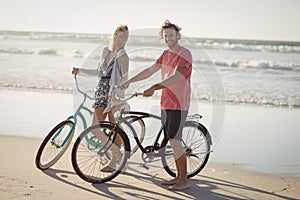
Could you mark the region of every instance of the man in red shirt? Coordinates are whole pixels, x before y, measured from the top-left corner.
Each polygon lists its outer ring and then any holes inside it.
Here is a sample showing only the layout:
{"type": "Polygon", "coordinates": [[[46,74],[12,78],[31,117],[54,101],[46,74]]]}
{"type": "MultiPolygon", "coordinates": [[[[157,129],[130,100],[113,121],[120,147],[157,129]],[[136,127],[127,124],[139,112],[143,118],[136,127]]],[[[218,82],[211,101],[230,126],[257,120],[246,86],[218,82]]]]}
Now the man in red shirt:
{"type": "Polygon", "coordinates": [[[122,88],[127,88],[130,83],[146,79],[148,78],[156,72],[160,70],[161,72],[161,77],[162,81],[152,86],[143,92],[143,95],[147,97],[153,95],[155,90],[159,90],[162,89],[161,104],[162,123],[164,124],[164,129],[170,140],[170,143],[173,150],[176,163],[177,173],[176,178],[162,182],[163,185],[169,185],[169,190],[181,190],[189,187],[187,176],[187,164],[186,155],[181,143],[182,132],[183,126],[187,116],[190,103],[190,98],[191,90],[190,81],[192,69],[192,56],[189,50],[179,45],[178,41],[181,36],[180,32],[181,28],[174,24],[166,20],[161,28],[160,35],[164,39],[168,49],[163,52],[162,54],[153,65],[122,84],[122,88]]]}

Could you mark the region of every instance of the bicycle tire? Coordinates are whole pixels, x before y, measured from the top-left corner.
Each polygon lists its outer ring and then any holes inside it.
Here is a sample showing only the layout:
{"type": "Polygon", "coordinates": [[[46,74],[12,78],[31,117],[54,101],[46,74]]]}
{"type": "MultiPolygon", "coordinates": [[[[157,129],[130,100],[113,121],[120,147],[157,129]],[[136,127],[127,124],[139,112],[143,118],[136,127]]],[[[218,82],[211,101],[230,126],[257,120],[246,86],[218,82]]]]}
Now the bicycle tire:
{"type": "Polygon", "coordinates": [[[103,183],[111,180],[121,173],[127,161],[130,156],[130,144],[127,136],[118,126],[116,129],[116,125],[108,122],[99,122],[101,123],[92,126],[83,131],[80,135],[76,140],[73,146],[72,153],[72,164],[75,171],[79,177],[88,182],[93,183],[103,183]],[[114,143],[116,136],[120,136],[121,144],[118,148],[119,153],[118,162],[116,162],[115,170],[111,172],[102,172],[103,168],[111,164],[111,162],[114,157],[113,151],[114,143]],[[100,130],[100,133],[105,133],[105,141],[99,142],[99,146],[94,146],[93,148],[89,148],[90,144],[87,138],[94,137],[92,138],[98,137],[94,133],[100,130]]]}
{"type": "Polygon", "coordinates": [[[134,116],[129,116],[131,117],[125,118],[127,121],[132,127],[129,126],[125,123],[121,123],[120,126],[122,129],[127,135],[130,143],[131,151],[131,155],[133,155],[139,148],[139,147],[134,137],[133,130],[131,129],[134,129],[137,135],[137,136],[140,143],[141,145],[145,137],[145,128],[146,130],[145,124],[143,120],[134,116]],[[138,122],[137,126],[133,123],[138,122]],[[128,127],[126,129],[124,126],[124,125],[128,127]]]}
{"type": "Polygon", "coordinates": [[[54,127],[49,133],[43,141],[40,146],[37,153],[35,161],[36,167],[41,170],[44,170],[49,168],[55,164],[61,157],[65,152],[69,146],[74,135],[74,130],[75,130],[73,121],[67,120],[61,122],[54,127]]]}
{"type": "MultiPolygon", "coordinates": [[[[204,168],[208,161],[210,154],[210,145],[211,143],[208,131],[202,124],[195,122],[191,121],[187,121],[184,126],[182,134],[182,143],[186,153],[187,159],[187,173],[188,179],[196,175],[204,168]]],[[[176,177],[176,173],[177,173],[176,169],[175,160],[173,155],[173,151],[169,143],[161,149],[161,153],[162,163],[165,170],[170,176],[176,177]]]]}

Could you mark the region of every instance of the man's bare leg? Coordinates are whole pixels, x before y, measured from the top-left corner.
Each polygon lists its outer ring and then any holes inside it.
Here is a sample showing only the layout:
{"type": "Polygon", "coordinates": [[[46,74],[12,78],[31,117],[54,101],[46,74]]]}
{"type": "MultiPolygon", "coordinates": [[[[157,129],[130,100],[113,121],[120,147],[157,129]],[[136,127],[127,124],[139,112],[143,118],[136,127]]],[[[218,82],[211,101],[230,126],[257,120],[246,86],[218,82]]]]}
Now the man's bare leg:
{"type": "Polygon", "coordinates": [[[167,185],[172,185],[168,187],[171,190],[181,190],[185,189],[189,187],[187,176],[187,164],[186,155],[183,148],[180,140],[174,139],[170,139],[170,142],[171,146],[173,149],[175,161],[176,164],[177,174],[176,178],[166,181],[162,182],[162,184],[167,185]]]}

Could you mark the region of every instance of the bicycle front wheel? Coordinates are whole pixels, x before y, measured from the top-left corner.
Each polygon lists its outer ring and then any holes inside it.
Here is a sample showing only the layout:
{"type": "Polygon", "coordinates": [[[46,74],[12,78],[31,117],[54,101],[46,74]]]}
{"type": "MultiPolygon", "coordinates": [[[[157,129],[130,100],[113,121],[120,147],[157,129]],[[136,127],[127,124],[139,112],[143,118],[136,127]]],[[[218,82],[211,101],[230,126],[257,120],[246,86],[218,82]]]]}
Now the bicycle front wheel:
{"type": "Polygon", "coordinates": [[[101,123],[90,127],[83,131],[77,139],[73,147],[72,152],[72,164],[74,169],[79,176],[84,180],[88,182],[95,183],[101,183],[109,181],[116,177],[120,173],[124,167],[130,155],[130,144],[127,136],[122,130],[111,123],[103,122],[104,123],[99,122],[101,123]]]}
{"type": "Polygon", "coordinates": [[[74,123],[71,121],[67,120],[60,123],[52,129],[48,135],[46,137],[41,144],[39,148],[36,156],[35,163],[38,169],[44,170],[49,168],[55,164],[61,157],[67,149],[70,144],[74,134],[74,123]]]}
{"type": "MultiPolygon", "coordinates": [[[[205,127],[198,123],[187,121],[184,126],[182,134],[182,138],[181,142],[185,151],[187,160],[187,174],[188,178],[192,177],[198,174],[205,166],[209,158],[210,152],[210,143],[208,135],[209,134],[205,127]]],[[[173,151],[168,141],[166,146],[161,150],[162,161],[164,168],[169,175],[176,177],[177,172],[176,167],[175,159],[173,153],[173,151]]]]}

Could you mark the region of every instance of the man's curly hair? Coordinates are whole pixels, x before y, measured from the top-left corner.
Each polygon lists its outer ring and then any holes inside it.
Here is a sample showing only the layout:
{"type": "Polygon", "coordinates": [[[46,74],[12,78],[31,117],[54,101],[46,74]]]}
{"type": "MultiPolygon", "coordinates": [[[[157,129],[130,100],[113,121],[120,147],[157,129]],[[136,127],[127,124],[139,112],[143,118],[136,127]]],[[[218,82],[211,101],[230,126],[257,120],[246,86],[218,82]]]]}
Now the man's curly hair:
{"type": "Polygon", "coordinates": [[[181,34],[180,32],[181,28],[177,25],[172,23],[168,20],[165,20],[161,28],[159,33],[162,39],[163,37],[163,31],[168,28],[172,28],[179,33],[179,39],[181,38],[181,34]]]}

